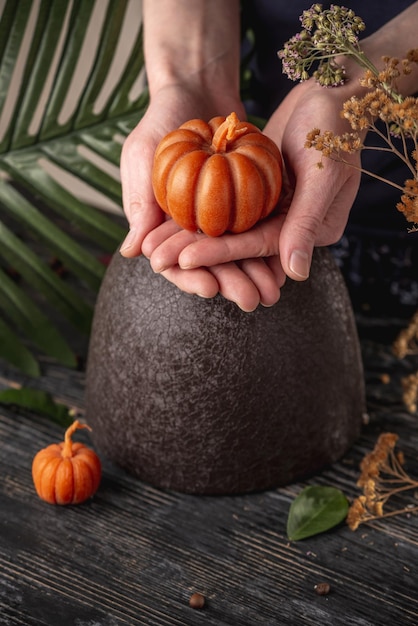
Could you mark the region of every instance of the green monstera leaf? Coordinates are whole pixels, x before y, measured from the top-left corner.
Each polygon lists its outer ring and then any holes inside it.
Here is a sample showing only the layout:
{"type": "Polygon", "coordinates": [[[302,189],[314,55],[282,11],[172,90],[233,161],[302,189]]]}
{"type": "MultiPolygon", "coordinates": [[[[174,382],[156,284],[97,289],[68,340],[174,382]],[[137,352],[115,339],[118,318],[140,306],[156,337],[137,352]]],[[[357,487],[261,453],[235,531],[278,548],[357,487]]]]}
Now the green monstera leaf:
{"type": "Polygon", "coordinates": [[[121,192],[118,170],[121,147],[124,139],[142,116],[147,105],[147,93],[140,81],[143,70],[141,19],[141,3],[137,0],[6,0],[0,4],[0,358],[34,377],[39,372],[38,355],[45,354],[68,366],[75,366],[76,360],[72,339],[89,334],[95,296],[105,271],[102,257],[113,252],[125,234],[126,226],[121,209],[121,192]],[[65,276],[55,270],[55,266],[65,269],[65,276]]]}

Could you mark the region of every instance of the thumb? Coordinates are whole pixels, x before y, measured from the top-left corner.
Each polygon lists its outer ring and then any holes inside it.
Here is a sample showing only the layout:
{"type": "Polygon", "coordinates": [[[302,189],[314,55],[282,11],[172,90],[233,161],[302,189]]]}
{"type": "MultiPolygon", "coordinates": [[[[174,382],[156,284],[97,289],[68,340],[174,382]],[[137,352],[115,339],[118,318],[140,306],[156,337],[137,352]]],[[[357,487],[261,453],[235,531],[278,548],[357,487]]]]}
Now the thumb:
{"type": "Polygon", "coordinates": [[[351,176],[343,180],[339,177],[333,178],[325,176],[320,182],[316,176],[315,182],[306,180],[298,182],[280,234],[279,247],[283,269],[288,277],[297,281],[306,280],[309,276],[314,246],[326,246],[337,242],[343,234],[348,218],[349,213],[359,184],[351,176]]]}
{"type": "Polygon", "coordinates": [[[134,130],[125,142],[122,150],[121,161],[121,175],[123,206],[125,214],[129,224],[129,231],[120,249],[122,256],[131,257],[141,254],[142,243],[146,235],[164,221],[163,213],[157,203],[150,183],[152,162],[155,147],[153,143],[141,139],[141,135],[134,130]]]}
{"type": "Polygon", "coordinates": [[[161,224],[164,218],[161,210],[152,196],[148,197],[146,193],[142,195],[138,194],[132,194],[129,198],[129,205],[125,202],[124,206],[128,206],[130,208],[125,210],[128,217],[129,214],[129,231],[120,248],[120,252],[123,256],[132,257],[142,254],[142,245],[145,237],[155,228],[161,224]]]}
{"type": "Polygon", "coordinates": [[[316,216],[304,211],[302,212],[295,203],[298,199],[294,198],[291,208],[288,212],[281,231],[279,243],[280,255],[283,270],[289,278],[298,281],[306,280],[309,276],[313,250],[319,228],[319,222],[316,216]]]}

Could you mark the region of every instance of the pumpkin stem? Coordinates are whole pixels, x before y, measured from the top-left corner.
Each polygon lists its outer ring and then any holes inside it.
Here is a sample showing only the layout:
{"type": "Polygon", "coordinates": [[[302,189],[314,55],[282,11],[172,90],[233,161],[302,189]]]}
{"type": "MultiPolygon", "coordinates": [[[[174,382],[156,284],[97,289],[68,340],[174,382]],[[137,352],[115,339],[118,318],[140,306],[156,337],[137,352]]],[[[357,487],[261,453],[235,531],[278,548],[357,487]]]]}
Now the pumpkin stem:
{"type": "Polygon", "coordinates": [[[86,428],[91,431],[91,428],[87,424],[83,424],[76,420],[66,429],[64,440],[64,445],[61,453],[63,458],[73,457],[72,448],[72,438],[71,440],[72,435],[77,429],[81,429],[86,428]]]}
{"type": "Polygon", "coordinates": [[[238,126],[241,122],[235,112],[232,112],[218,128],[214,134],[212,141],[212,147],[215,152],[225,152],[227,147],[228,141],[232,141],[247,131],[247,127],[238,128],[238,126]]]}

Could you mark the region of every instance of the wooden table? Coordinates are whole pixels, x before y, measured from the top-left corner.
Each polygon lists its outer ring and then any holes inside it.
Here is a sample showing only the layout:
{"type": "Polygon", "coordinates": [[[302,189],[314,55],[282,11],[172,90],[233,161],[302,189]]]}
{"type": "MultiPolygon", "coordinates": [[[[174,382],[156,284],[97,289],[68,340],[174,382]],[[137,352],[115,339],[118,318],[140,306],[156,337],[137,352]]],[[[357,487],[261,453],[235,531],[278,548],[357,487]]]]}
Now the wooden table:
{"type": "MultiPolygon", "coordinates": [[[[251,626],[255,625],[378,626],[418,624],[418,515],[403,515],[362,526],[354,533],[345,524],[324,534],[298,542],[289,542],[286,536],[286,523],[290,502],[307,483],[339,486],[350,499],[360,494],[356,484],[360,459],[373,448],[378,434],[384,430],[398,433],[409,473],[418,478],[418,421],[401,404],[400,377],[417,366],[417,359],[399,363],[386,345],[363,339],[370,421],[354,448],[336,465],[302,483],[257,494],[234,497],[201,497],[165,492],[144,484],[105,462],[103,481],[94,499],[80,506],[56,507],[40,501],[33,490],[30,467],[36,450],[62,438],[63,429],[43,418],[0,408],[0,624],[10,626],[60,626],[175,625],[251,626]],[[188,606],[192,592],[201,592],[207,600],[201,611],[188,606]],[[323,596],[316,594],[315,585],[329,582],[330,592],[323,596]]],[[[51,391],[59,399],[82,409],[84,376],[44,362],[44,375],[37,386],[51,391]]],[[[0,387],[17,375],[2,368],[0,387]]],[[[409,493],[400,500],[403,505],[417,503],[418,495],[409,493]]]]}

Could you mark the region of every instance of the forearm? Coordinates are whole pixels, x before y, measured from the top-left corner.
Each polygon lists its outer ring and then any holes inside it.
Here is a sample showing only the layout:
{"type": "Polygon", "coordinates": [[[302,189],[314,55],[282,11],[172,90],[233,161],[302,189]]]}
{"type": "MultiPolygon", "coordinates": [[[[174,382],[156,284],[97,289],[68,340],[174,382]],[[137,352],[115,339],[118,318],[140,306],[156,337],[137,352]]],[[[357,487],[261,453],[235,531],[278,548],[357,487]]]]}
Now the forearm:
{"type": "Polygon", "coordinates": [[[194,85],[202,90],[215,88],[219,90],[225,89],[239,91],[240,30],[239,15],[239,0],[144,0],[143,10],[144,18],[144,47],[148,80],[151,94],[163,87],[175,84],[194,85]]]}
{"type": "MultiPolygon", "coordinates": [[[[409,7],[370,36],[364,39],[360,43],[361,47],[369,58],[379,70],[383,69],[384,63],[382,59],[383,56],[393,57],[401,60],[405,58],[409,50],[418,48],[418,39],[417,35],[418,25],[418,2],[416,2],[409,7]]],[[[418,92],[418,64],[413,63],[411,66],[411,73],[400,77],[397,82],[397,86],[401,94],[405,96],[418,92]]]]}

